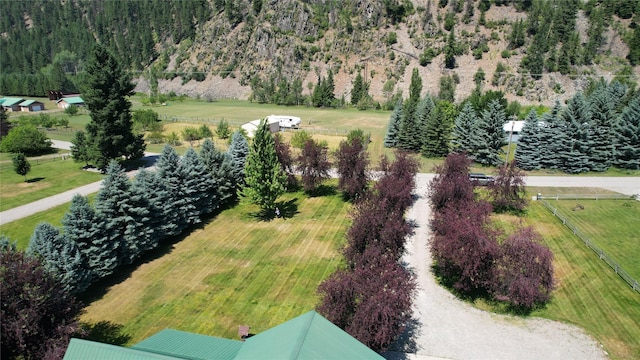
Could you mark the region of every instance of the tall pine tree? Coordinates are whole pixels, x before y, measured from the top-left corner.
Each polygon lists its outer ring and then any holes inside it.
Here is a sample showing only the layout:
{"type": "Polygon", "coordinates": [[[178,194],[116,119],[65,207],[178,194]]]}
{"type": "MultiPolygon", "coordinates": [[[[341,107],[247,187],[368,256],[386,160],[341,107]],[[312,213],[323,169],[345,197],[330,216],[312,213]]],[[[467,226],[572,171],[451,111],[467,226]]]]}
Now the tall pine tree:
{"type": "Polygon", "coordinates": [[[520,169],[527,170],[540,169],[540,130],[538,117],[535,110],[531,109],[526,118],[521,132],[519,137],[515,155],[515,160],[516,164],[520,169]]]}
{"type": "Polygon", "coordinates": [[[421,146],[421,138],[420,130],[416,115],[416,111],[422,89],[422,81],[417,68],[413,68],[409,92],[409,97],[405,102],[403,108],[398,147],[404,150],[411,151],[419,151],[421,146]]]}
{"type": "Polygon", "coordinates": [[[87,136],[86,143],[90,150],[91,160],[98,168],[104,169],[112,158],[120,160],[123,156],[128,159],[136,159],[143,156],[145,147],[142,135],[136,135],[132,133],[131,104],[127,97],[133,94],[134,85],[122,66],[117,61],[115,57],[104,47],[100,45],[96,45],[85,67],[86,75],[86,81],[83,92],[83,98],[90,112],[91,121],[86,125],[87,136]]]}
{"type": "Polygon", "coordinates": [[[233,178],[230,171],[230,165],[229,161],[225,161],[227,157],[227,154],[216,149],[214,143],[210,139],[206,139],[201,146],[201,150],[199,155],[210,174],[214,183],[215,195],[219,203],[219,206],[223,206],[227,203],[229,199],[233,197],[235,193],[233,178]]]}
{"type": "Polygon", "coordinates": [[[446,156],[450,150],[450,143],[453,125],[456,114],[455,105],[447,101],[438,101],[435,108],[432,112],[423,135],[423,145],[421,151],[422,155],[429,157],[439,157],[446,156]]]}
{"type": "Polygon", "coordinates": [[[262,211],[270,211],[274,209],[276,199],[285,192],[287,180],[286,175],[283,171],[277,157],[273,137],[269,130],[266,120],[262,120],[255,134],[249,155],[247,158],[245,169],[246,173],[246,185],[242,190],[241,195],[260,207],[262,211]]]}

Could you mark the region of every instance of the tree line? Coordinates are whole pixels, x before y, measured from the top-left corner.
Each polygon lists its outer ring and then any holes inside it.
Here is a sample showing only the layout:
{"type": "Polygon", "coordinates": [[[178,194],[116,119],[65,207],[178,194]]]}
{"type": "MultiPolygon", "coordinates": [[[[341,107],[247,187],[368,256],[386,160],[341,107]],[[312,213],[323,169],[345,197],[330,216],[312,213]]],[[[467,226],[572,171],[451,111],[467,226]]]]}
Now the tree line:
{"type": "MultiPolygon", "coordinates": [[[[584,93],[578,93],[563,106],[558,101],[551,110],[539,115],[534,108],[528,114],[518,141],[515,153],[516,164],[523,170],[546,169],[556,169],[569,173],[577,173],[589,171],[605,171],[612,166],[629,169],[640,169],[640,142],[638,138],[639,128],[640,98],[637,92],[618,82],[597,81],[592,83],[584,93]]],[[[422,85],[418,73],[414,70],[408,99],[398,102],[391,115],[384,141],[384,146],[419,153],[427,157],[443,157],[452,152],[465,153],[474,161],[482,165],[497,166],[504,162],[507,133],[504,129],[507,120],[517,112],[518,106],[507,105],[502,93],[493,91],[481,92],[478,88],[458,106],[448,101],[427,95],[421,98],[422,85]]]]}
{"type": "MultiPolygon", "coordinates": [[[[321,283],[318,289],[321,299],[318,310],[326,318],[375,351],[382,352],[403,332],[411,317],[412,295],[416,286],[414,276],[400,262],[405,250],[406,239],[413,231],[403,215],[412,203],[412,192],[415,186],[415,177],[418,167],[417,161],[404,152],[396,152],[396,161],[390,162],[385,156],[381,160],[381,177],[369,190],[366,186],[367,182],[358,182],[355,177],[341,175],[340,179],[345,183],[353,181],[361,186],[350,185],[349,189],[358,189],[357,196],[353,196],[352,224],[346,234],[347,243],[342,250],[346,264],[321,283]]],[[[356,139],[345,143],[340,147],[359,156],[350,156],[351,163],[345,159],[339,160],[338,169],[366,168],[368,160],[361,141],[356,139]]]]}

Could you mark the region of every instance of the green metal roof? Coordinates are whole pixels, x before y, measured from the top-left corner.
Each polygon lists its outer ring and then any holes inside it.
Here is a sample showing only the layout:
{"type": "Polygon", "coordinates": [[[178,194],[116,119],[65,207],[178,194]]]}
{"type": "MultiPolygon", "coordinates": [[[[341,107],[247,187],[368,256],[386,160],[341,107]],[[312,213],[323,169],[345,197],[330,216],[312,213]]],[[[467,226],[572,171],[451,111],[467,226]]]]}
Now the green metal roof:
{"type": "Polygon", "coordinates": [[[2,106],[9,107],[7,106],[12,106],[21,102],[25,99],[21,98],[18,98],[6,97],[4,103],[3,101],[2,106]]]}
{"type": "Polygon", "coordinates": [[[300,316],[252,337],[248,338],[236,357],[235,360],[269,359],[288,359],[292,360],[319,359],[347,359],[351,360],[364,359],[384,359],[383,357],[367,347],[313,310],[300,316]]]}
{"type": "Polygon", "coordinates": [[[72,338],[67,349],[63,360],[109,359],[128,360],[175,360],[180,358],[123,347],[84,340],[72,338]]]}
{"type": "Polygon", "coordinates": [[[131,347],[138,350],[146,351],[193,360],[233,360],[244,343],[242,341],[226,339],[169,329],[166,329],[131,347]]]}
{"type": "Polygon", "coordinates": [[[0,105],[2,105],[6,100],[6,98],[0,98],[0,105]]]}
{"type": "Polygon", "coordinates": [[[41,102],[34,100],[26,100],[22,102],[18,105],[21,106],[28,106],[32,104],[37,102],[40,103],[41,103],[41,102]]]}
{"type": "Polygon", "coordinates": [[[69,104],[79,104],[84,103],[84,100],[80,97],[68,97],[66,98],[62,98],[58,100],[58,102],[63,101],[64,101],[69,104]]]}

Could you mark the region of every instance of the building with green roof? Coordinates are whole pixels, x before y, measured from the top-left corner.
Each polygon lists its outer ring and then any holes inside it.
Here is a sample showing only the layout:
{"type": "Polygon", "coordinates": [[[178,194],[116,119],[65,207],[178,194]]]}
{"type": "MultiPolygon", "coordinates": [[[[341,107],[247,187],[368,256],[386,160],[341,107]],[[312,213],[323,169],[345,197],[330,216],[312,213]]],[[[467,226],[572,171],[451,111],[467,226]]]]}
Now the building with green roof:
{"type": "Polygon", "coordinates": [[[296,360],[319,359],[379,360],[385,359],[314,311],[310,311],[275,327],[248,338],[244,341],[226,339],[168,329],[162,331],[129,348],[78,339],[72,339],[64,357],[65,360],[88,359],[108,359],[131,360],[162,359],[213,360],[281,359],[296,360]]]}

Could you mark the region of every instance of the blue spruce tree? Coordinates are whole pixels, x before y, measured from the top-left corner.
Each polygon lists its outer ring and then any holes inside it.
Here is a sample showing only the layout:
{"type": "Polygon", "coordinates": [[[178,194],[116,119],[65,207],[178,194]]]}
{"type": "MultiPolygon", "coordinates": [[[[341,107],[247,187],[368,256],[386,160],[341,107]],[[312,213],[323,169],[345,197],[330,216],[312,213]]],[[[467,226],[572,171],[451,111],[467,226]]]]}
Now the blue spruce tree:
{"type": "Polygon", "coordinates": [[[399,136],[403,114],[402,107],[402,102],[403,101],[399,100],[392,113],[390,117],[388,126],[386,134],[384,140],[384,146],[388,148],[395,148],[398,144],[399,136]]]}
{"type": "Polygon", "coordinates": [[[532,108],[525,119],[524,125],[519,137],[515,154],[515,160],[516,164],[520,169],[527,170],[531,170],[540,169],[540,129],[538,117],[535,110],[532,108]]]}
{"type": "Polygon", "coordinates": [[[118,163],[114,160],[109,163],[106,169],[106,175],[102,182],[102,186],[95,199],[95,209],[103,234],[106,238],[105,242],[111,244],[117,252],[118,265],[123,264],[130,264],[140,253],[136,243],[129,243],[125,235],[127,224],[129,220],[129,202],[131,193],[129,179],[118,163]]]}
{"type": "Polygon", "coordinates": [[[638,170],[640,169],[640,95],[636,95],[622,111],[615,125],[616,151],[615,165],[620,168],[638,170]]]}
{"type": "Polygon", "coordinates": [[[466,153],[472,158],[473,158],[475,151],[479,146],[479,142],[483,140],[479,138],[478,125],[478,118],[472,105],[471,102],[466,102],[461,111],[455,119],[452,135],[452,146],[454,151],[461,153],[466,153]]]}
{"type": "Polygon", "coordinates": [[[218,200],[216,197],[213,178],[193,148],[189,148],[185,154],[180,164],[179,170],[183,179],[182,183],[186,201],[180,211],[185,213],[188,224],[196,224],[201,222],[201,216],[212,212],[218,205],[218,200]]]}
{"type": "Polygon", "coordinates": [[[229,168],[232,179],[234,192],[230,201],[237,199],[237,191],[245,184],[245,165],[249,152],[249,146],[245,137],[239,132],[234,132],[231,143],[227,152],[227,156],[225,160],[225,165],[229,168]]]}
{"type": "Polygon", "coordinates": [[[140,253],[156,248],[164,236],[164,218],[162,210],[166,200],[166,194],[156,174],[148,171],[142,167],[139,171],[135,179],[131,185],[129,205],[129,213],[130,219],[127,223],[125,233],[126,243],[132,243],[136,242],[140,253]]]}
{"type": "Polygon", "coordinates": [[[70,208],[65,214],[62,219],[63,229],[63,236],[70,242],[74,243],[77,247],[90,272],[92,281],[105,276],[113,269],[108,267],[104,269],[104,264],[113,264],[117,259],[116,248],[110,243],[106,242],[107,237],[103,235],[94,209],[89,203],[87,198],[77,194],[72,199],[70,208]]]}
{"type": "Polygon", "coordinates": [[[560,120],[563,125],[565,134],[564,141],[559,144],[563,146],[560,150],[560,169],[568,173],[579,173],[589,171],[590,169],[589,161],[592,144],[589,137],[590,129],[591,117],[588,104],[582,93],[578,93],[568,102],[567,106],[560,115],[560,120]]]}
{"type": "Polygon", "coordinates": [[[494,100],[489,103],[488,108],[483,111],[481,119],[478,126],[480,137],[484,140],[476,152],[475,161],[482,164],[496,166],[502,162],[500,155],[505,153],[501,148],[506,145],[505,136],[503,127],[506,121],[506,116],[501,104],[498,100],[494,100]]]}
{"type": "Polygon", "coordinates": [[[591,170],[601,172],[606,171],[613,163],[615,152],[614,136],[615,108],[615,102],[611,97],[611,93],[607,91],[596,91],[590,96],[589,101],[591,109],[592,124],[591,131],[591,138],[592,144],[589,161],[591,170]]]}
{"type": "Polygon", "coordinates": [[[560,153],[562,150],[562,139],[566,136],[565,129],[561,126],[560,114],[563,108],[559,101],[556,101],[554,106],[550,112],[544,114],[542,118],[539,138],[540,140],[540,162],[541,168],[548,169],[558,169],[560,164],[560,153]]]}
{"type": "Polygon", "coordinates": [[[234,187],[233,178],[231,174],[230,164],[229,161],[225,161],[227,157],[227,154],[216,149],[213,142],[209,139],[208,139],[203,142],[199,155],[205,166],[211,175],[214,182],[215,195],[218,200],[220,207],[226,205],[236,192],[234,187]]]}
{"type": "Polygon", "coordinates": [[[156,164],[157,174],[162,187],[158,190],[165,192],[166,200],[163,205],[162,212],[164,219],[163,231],[168,236],[174,236],[179,234],[188,226],[187,215],[178,210],[184,208],[187,201],[182,177],[180,169],[180,158],[172,147],[167,144],[163,149],[161,155],[156,164]]]}

